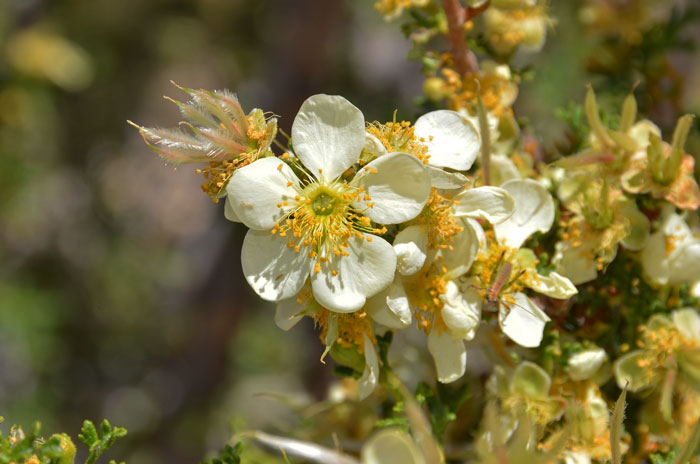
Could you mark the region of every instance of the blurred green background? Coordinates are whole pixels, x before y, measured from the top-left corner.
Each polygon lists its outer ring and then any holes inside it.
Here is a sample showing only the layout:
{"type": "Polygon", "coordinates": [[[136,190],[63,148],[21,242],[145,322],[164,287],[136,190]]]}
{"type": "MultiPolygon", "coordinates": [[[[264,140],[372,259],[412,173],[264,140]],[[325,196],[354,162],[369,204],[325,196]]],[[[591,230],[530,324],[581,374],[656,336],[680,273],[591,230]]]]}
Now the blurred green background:
{"type": "MultiPolygon", "coordinates": [[[[214,205],[200,190],[193,166],[167,166],[150,151],[126,119],[148,126],[173,126],[180,120],[176,106],[160,97],[185,98],[169,81],[189,87],[236,90],[246,112],[256,106],[281,116],[279,126],[288,131],[301,101],[315,93],[342,94],[364,111],[367,120],[390,120],[395,108],[399,118],[412,119],[419,113],[413,99],[421,92],[420,63],[405,60],[409,47],[396,24],[384,24],[368,0],[0,0],[0,412],[10,424],[42,420],[46,432],[64,431],[76,436],[83,419],[98,421],[105,417],[129,430],[128,438],[118,443],[110,456],[133,463],[192,463],[227,441],[233,425],[252,427],[290,423],[290,409],[258,392],[288,393],[302,403],[308,398],[323,398],[333,378],[329,368],[317,362],[323,349],[308,321],[290,332],[281,332],[273,323],[273,307],[258,300],[241,277],[239,252],[245,229],[223,219],[223,204],[214,205]]],[[[640,77],[625,68],[605,79],[587,73],[596,42],[581,30],[573,2],[552,2],[557,20],[541,56],[516,58],[516,67],[535,63],[536,80],[523,82],[517,112],[547,147],[560,136],[564,126],[554,118],[554,109],[581,99],[586,81],[600,82],[623,96],[640,77]]],[[[642,85],[657,86],[670,104],[642,106],[668,131],[680,110],[697,112],[700,107],[700,63],[696,54],[680,52],[649,65],[654,69],[670,64],[686,85],[681,89],[642,78],[642,85]]]]}

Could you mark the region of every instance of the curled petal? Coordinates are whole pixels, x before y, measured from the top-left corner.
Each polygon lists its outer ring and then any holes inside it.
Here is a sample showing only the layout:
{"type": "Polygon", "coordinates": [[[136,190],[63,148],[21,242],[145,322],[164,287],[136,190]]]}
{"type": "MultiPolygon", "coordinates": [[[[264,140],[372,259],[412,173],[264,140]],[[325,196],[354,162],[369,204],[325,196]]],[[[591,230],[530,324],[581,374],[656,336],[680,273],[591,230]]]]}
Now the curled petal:
{"type": "Polygon", "coordinates": [[[648,388],[657,383],[658,379],[657,375],[647,367],[641,367],[646,365],[647,359],[643,351],[637,350],[626,354],[616,360],[614,364],[614,373],[619,388],[623,389],[627,384],[627,389],[631,392],[636,392],[648,388]]]}
{"type": "Polygon", "coordinates": [[[362,400],[369,396],[374,390],[378,382],[379,374],[379,367],[377,355],[374,345],[367,335],[368,334],[363,334],[364,342],[365,365],[362,377],[358,380],[358,391],[359,399],[362,400]]]}
{"type": "Polygon", "coordinates": [[[321,94],[310,97],[302,105],[294,121],[292,128],[292,139],[296,155],[310,172],[318,178],[330,180],[339,176],[348,168],[358,161],[366,140],[364,117],[360,110],[343,97],[326,95],[321,94]]]}
{"type": "Polygon", "coordinates": [[[304,305],[298,302],[296,297],[292,297],[281,301],[277,303],[274,320],[277,326],[281,329],[285,331],[289,330],[297,324],[303,317],[302,312],[304,308],[304,305]]]}
{"type": "Polygon", "coordinates": [[[380,140],[375,136],[369,133],[365,134],[366,139],[365,144],[363,149],[365,153],[369,154],[371,157],[376,158],[388,154],[387,150],[380,140]]]}
{"type": "Polygon", "coordinates": [[[460,337],[467,340],[473,339],[480,321],[481,307],[481,298],[477,291],[473,288],[469,288],[464,291],[453,281],[451,280],[446,283],[446,292],[440,298],[444,305],[441,311],[441,315],[443,319],[453,336],[460,337]]]}
{"type": "Polygon", "coordinates": [[[410,326],[412,319],[412,315],[410,305],[403,286],[399,283],[394,282],[386,289],[374,296],[368,299],[364,308],[374,321],[393,330],[399,330],[410,326]]]}
{"type": "Polygon", "coordinates": [[[406,228],[399,232],[396,237],[393,245],[397,258],[397,272],[402,275],[406,276],[415,274],[422,268],[426,261],[428,238],[427,231],[425,226],[414,225],[406,228]]]}

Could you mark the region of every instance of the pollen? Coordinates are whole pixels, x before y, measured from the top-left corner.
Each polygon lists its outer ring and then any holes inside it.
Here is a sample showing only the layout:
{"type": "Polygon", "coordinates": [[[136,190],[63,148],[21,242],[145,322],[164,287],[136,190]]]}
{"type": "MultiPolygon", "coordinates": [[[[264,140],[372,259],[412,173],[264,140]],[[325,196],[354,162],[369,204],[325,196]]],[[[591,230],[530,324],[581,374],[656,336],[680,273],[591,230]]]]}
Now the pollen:
{"type": "Polygon", "coordinates": [[[283,210],[283,217],[271,230],[272,234],[279,233],[281,237],[290,236],[288,247],[305,254],[310,259],[317,259],[312,272],[320,273],[324,264],[328,262],[333,275],[337,275],[335,264],[330,258],[340,258],[350,256],[346,249],[350,247],[349,240],[353,237],[372,241],[366,234],[383,234],[387,229],[374,227],[371,221],[353,207],[353,203],[360,197],[360,191],[344,182],[332,182],[318,181],[301,185],[291,182],[297,192],[293,199],[289,197],[278,203],[277,207],[283,210]]]}
{"type": "Polygon", "coordinates": [[[335,318],[338,330],[338,337],[335,341],[345,348],[355,348],[360,354],[364,353],[364,335],[367,335],[372,342],[376,345],[376,339],[372,328],[373,320],[365,311],[361,310],[350,313],[338,313],[330,311],[324,308],[320,308],[313,317],[315,325],[321,329],[319,336],[320,341],[325,342],[328,332],[329,323],[331,318],[335,318]]]}
{"type": "MultiPolygon", "coordinates": [[[[396,152],[401,152],[410,154],[416,157],[423,162],[427,164],[427,153],[428,149],[423,139],[419,139],[414,133],[415,129],[408,120],[399,122],[388,122],[384,124],[377,122],[369,124],[367,128],[367,132],[375,136],[389,153],[396,152]]],[[[372,169],[373,173],[377,171],[372,169]]]]}
{"type": "Polygon", "coordinates": [[[447,288],[446,284],[447,280],[439,268],[434,265],[421,272],[411,281],[405,282],[404,286],[408,298],[411,305],[414,309],[414,314],[416,319],[417,327],[424,331],[427,336],[435,326],[440,331],[448,330],[442,318],[441,313],[444,303],[440,297],[446,293],[447,288]]]}
{"type": "Polygon", "coordinates": [[[448,248],[456,235],[464,230],[464,228],[453,214],[452,207],[454,203],[450,197],[441,195],[436,188],[432,188],[430,196],[426,205],[422,212],[417,219],[422,224],[427,226],[428,232],[428,247],[434,249],[441,249],[448,248]]]}

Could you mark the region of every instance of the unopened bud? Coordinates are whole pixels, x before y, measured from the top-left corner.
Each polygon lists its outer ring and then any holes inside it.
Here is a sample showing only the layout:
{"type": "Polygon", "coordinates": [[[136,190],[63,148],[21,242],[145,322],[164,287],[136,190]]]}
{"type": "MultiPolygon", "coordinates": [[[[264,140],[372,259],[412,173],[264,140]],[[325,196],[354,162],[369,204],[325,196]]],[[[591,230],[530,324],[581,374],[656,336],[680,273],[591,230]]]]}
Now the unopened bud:
{"type": "Polygon", "coordinates": [[[430,77],[425,80],[423,84],[423,92],[428,99],[433,102],[438,102],[444,99],[448,96],[449,91],[446,87],[446,82],[442,78],[436,77],[430,77]]]}
{"type": "Polygon", "coordinates": [[[620,122],[620,132],[627,133],[635,122],[637,110],[637,104],[634,96],[631,92],[625,99],[623,105],[620,122]]]}
{"type": "Polygon", "coordinates": [[[599,111],[595,95],[593,89],[589,84],[585,98],[584,109],[589,126],[601,143],[602,143],[610,147],[613,143],[601,121],[599,114],[599,111]]]}

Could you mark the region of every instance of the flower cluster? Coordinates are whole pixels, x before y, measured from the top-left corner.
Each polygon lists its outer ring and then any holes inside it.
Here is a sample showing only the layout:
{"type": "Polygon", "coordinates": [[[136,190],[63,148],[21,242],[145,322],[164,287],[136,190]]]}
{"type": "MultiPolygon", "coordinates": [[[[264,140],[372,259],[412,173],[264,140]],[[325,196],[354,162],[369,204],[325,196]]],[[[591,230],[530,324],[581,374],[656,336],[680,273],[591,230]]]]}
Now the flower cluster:
{"type": "MultiPolygon", "coordinates": [[[[489,404],[476,406],[484,418],[474,428],[474,462],[605,462],[624,453],[646,459],[650,452],[679,446],[698,434],[691,430],[700,413],[700,320],[697,297],[700,292],[700,190],[694,176],[694,158],[684,150],[694,119],[682,115],[669,138],[649,119],[638,120],[637,99],[630,93],[614,115],[603,113],[590,86],[580,111],[576,147],[546,157],[537,137],[524,131],[513,110],[521,74],[505,63],[513,54],[541,50],[550,23],[543,1],[445,2],[383,0],[375,6],[389,20],[409,10],[416,20],[404,29],[421,53],[426,77],[423,88],[430,111],[412,121],[366,121],[362,111],[341,96],[313,95],[300,106],[286,144],[275,141],[276,122],[257,109],[246,116],[231,93],[188,90],[193,101],[179,105],[193,134],[138,127],[147,143],[170,162],[206,162],[204,190],[214,198],[225,197],[225,217],[249,228],[240,253],[245,280],[262,299],[276,303],[275,323],[286,331],[306,317],[312,320],[329,355],[354,378],[354,398],[366,399],[379,387],[395,393],[407,411],[412,405],[391,364],[407,362],[407,356],[387,353],[392,333],[404,347],[426,346],[438,391],[446,385],[476,384],[489,404]],[[621,411],[611,418],[612,392],[638,396],[640,429],[622,432],[621,411]],[[477,28],[491,59],[474,66],[475,55],[462,42],[477,28]],[[439,35],[447,37],[451,50],[440,52],[421,49],[439,35]]],[[[426,424],[407,412],[407,425],[414,437],[398,431],[382,431],[363,448],[363,462],[377,462],[391,448],[406,454],[406,462],[422,462],[436,450],[419,439],[426,424]]],[[[258,440],[283,447],[280,440],[264,435],[258,440]]]]}

